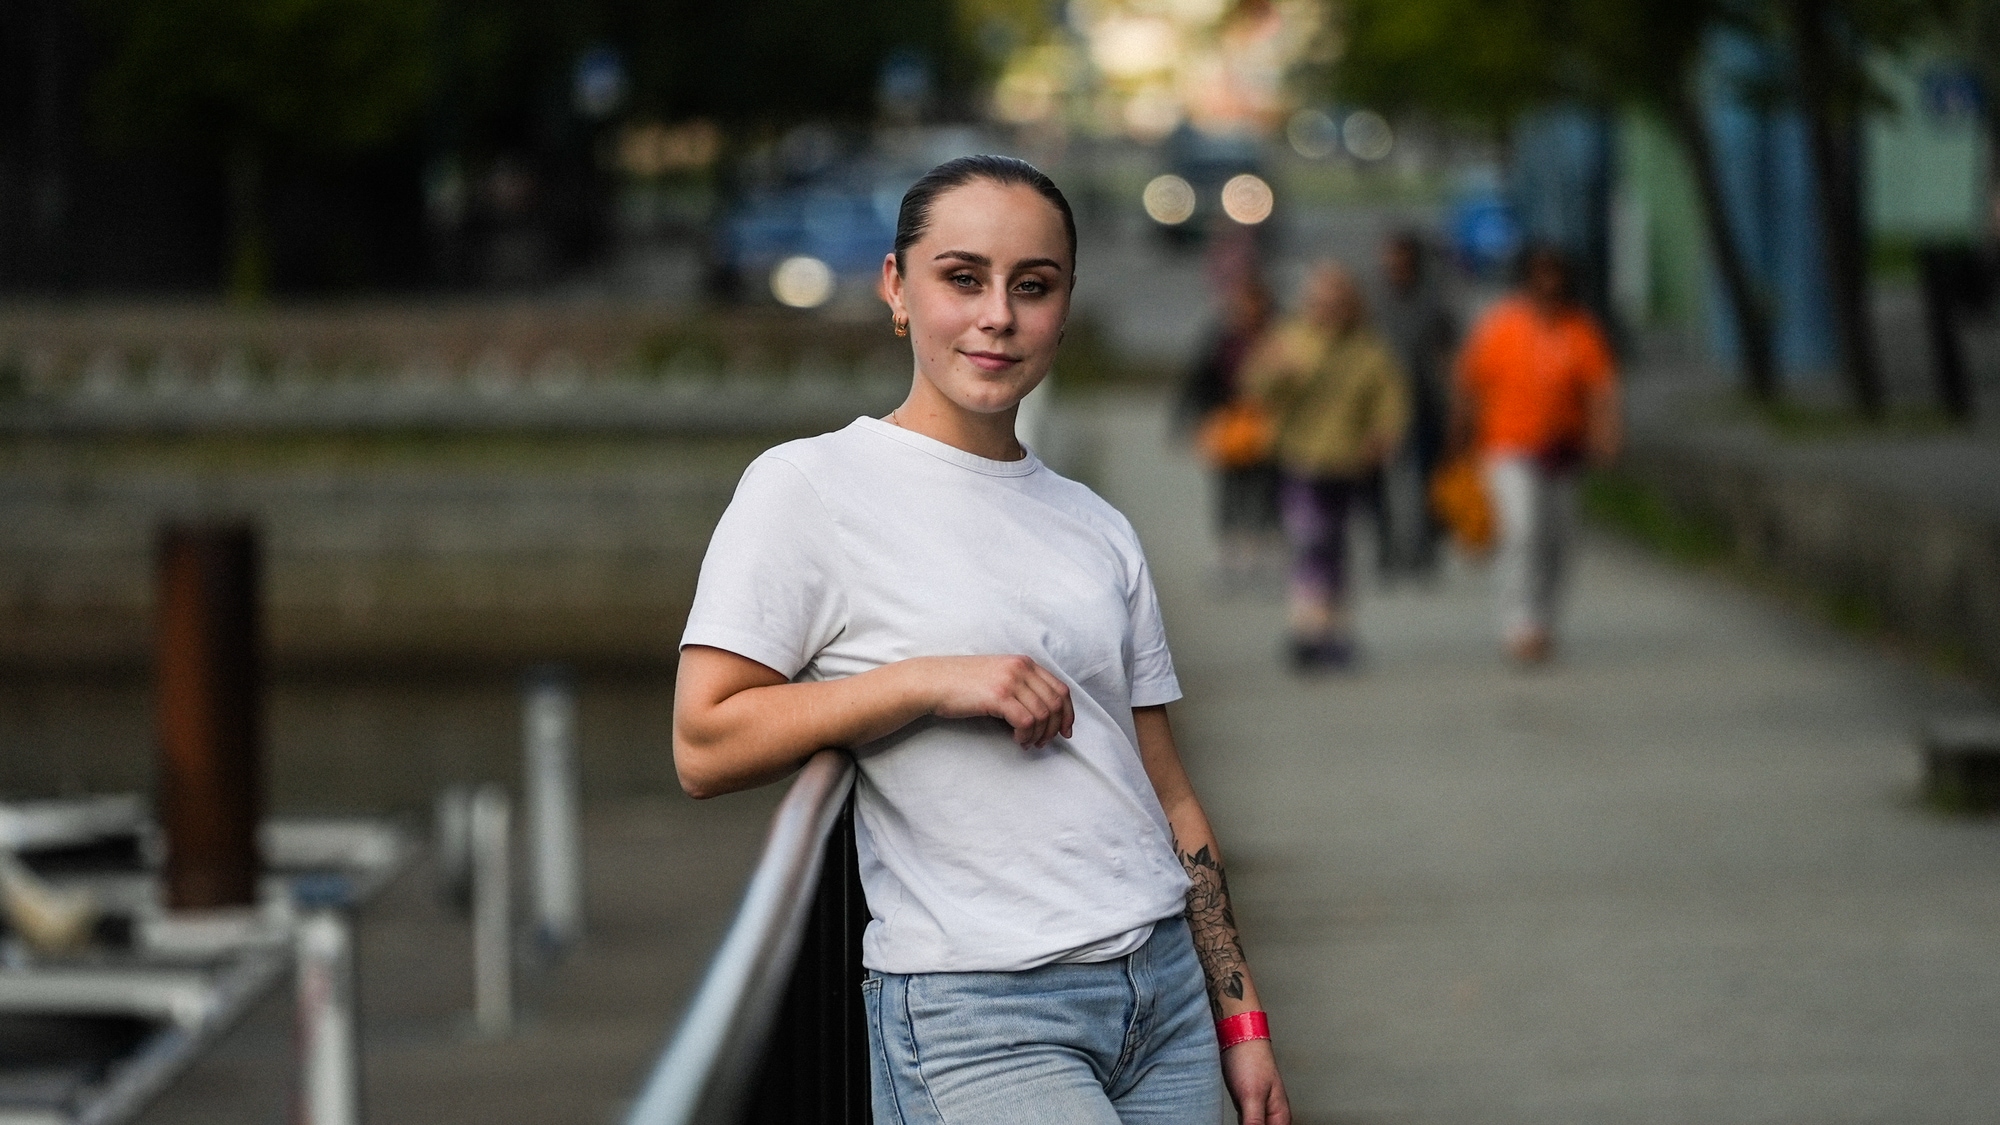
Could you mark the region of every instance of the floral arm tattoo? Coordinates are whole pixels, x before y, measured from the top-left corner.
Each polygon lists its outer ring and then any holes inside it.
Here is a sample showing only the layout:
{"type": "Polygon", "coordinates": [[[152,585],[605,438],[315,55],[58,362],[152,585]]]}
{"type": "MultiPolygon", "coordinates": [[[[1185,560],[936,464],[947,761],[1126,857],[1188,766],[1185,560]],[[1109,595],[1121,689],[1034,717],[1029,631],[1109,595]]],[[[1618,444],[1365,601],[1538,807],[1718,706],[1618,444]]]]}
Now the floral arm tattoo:
{"type": "Polygon", "coordinates": [[[1176,838],[1173,848],[1191,880],[1186,911],[1193,943],[1204,972],[1211,1009],[1216,1019],[1222,1018],[1222,998],[1243,999],[1244,985],[1246,965],[1233,914],[1225,871],[1208,844],[1191,853],[1184,850],[1176,838]]]}

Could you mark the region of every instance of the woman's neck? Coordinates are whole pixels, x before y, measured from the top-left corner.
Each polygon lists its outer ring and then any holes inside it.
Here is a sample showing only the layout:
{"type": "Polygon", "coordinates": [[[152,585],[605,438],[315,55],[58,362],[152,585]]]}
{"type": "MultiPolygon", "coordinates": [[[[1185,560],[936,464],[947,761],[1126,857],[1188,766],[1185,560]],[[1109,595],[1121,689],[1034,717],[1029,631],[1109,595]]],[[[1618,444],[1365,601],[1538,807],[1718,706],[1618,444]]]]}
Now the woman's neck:
{"type": "Polygon", "coordinates": [[[992,414],[985,414],[969,410],[952,401],[919,373],[904,403],[887,416],[887,421],[974,455],[996,461],[1013,461],[1026,457],[1026,452],[1016,437],[1014,427],[1018,405],[992,414]]]}

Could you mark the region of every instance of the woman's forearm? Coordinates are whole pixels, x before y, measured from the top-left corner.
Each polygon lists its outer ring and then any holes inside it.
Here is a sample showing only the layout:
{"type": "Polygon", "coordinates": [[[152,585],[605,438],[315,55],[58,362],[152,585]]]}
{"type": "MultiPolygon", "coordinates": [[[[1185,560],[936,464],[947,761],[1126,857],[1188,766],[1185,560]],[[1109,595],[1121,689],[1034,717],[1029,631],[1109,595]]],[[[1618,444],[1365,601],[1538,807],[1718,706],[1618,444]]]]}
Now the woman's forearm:
{"type": "Polygon", "coordinates": [[[1225,868],[1210,824],[1181,763],[1164,707],[1134,708],[1134,718],[1143,761],[1169,823],[1175,854],[1190,879],[1186,913],[1192,941],[1204,973],[1211,1007],[1217,1019],[1261,1008],[1238,934],[1225,868]]]}
{"type": "Polygon", "coordinates": [[[790,683],[765,669],[767,682],[746,684],[725,675],[703,675],[716,669],[693,668],[685,655],[675,708],[674,761],[682,785],[690,795],[700,798],[751,788],[782,778],[821,748],[857,746],[892,733],[933,709],[920,678],[898,663],[853,676],[821,682],[790,683]]]}
{"type": "Polygon", "coordinates": [[[1182,823],[1173,823],[1175,852],[1190,880],[1186,916],[1195,950],[1203,968],[1212,1012],[1217,1019],[1261,1008],[1238,934],[1225,870],[1216,843],[1197,807],[1193,818],[1183,816],[1182,823]],[[1199,824],[1185,823],[1198,818],[1199,824]]]}
{"type": "Polygon", "coordinates": [[[692,644],[683,650],[676,690],[673,737],[675,769],[685,791],[701,799],[761,785],[783,777],[821,748],[859,746],[886,736],[928,714],[947,719],[994,718],[1008,725],[1017,744],[1038,747],[1073,732],[1074,710],[1066,683],[1022,655],[917,657],[893,663],[851,676],[819,682],[792,683],[773,669],[732,652],[692,644]]]}

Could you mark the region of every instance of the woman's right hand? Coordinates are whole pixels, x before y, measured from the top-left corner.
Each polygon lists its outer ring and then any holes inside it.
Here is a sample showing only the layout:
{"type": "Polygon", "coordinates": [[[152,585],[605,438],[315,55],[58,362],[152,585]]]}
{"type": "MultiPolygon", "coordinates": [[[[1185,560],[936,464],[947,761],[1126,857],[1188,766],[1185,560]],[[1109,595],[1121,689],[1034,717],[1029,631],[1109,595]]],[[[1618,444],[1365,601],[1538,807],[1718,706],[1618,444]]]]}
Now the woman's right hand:
{"type": "Polygon", "coordinates": [[[948,719],[992,717],[1008,723],[1019,746],[1041,748],[1059,734],[1067,738],[1073,733],[1074,710],[1068,685],[1026,655],[921,657],[902,662],[907,673],[918,677],[931,714],[948,719]]]}

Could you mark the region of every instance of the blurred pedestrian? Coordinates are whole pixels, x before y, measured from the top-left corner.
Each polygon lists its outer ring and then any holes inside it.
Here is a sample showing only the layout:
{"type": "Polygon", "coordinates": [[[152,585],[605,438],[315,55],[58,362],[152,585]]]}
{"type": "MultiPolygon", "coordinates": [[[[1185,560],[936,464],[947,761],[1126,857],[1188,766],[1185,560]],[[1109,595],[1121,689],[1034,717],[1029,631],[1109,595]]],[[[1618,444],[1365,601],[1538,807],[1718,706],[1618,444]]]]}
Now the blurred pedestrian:
{"type": "Polygon", "coordinates": [[[1442,457],[1450,398],[1449,365],[1458,342],[1458,322],[1428,264],[1426,241],[1420,231],[1406,229],[1395,232],[1383,243],[1381,261],[1384,284],[1377,320],[1408,377],[1411,406],[1410,432],[1399,453],[1384,470],[1382,554],[1387,574],[1430,575],[1436,568],[1442,531],[1428,501],[1430,482],[1442,457]]]}
{"type": "Polygon", "coordinates": [[[1290,659],[1301,670],[1342,668],[1352,663],[1354,652],[1349,606],[1348,521],[1353,502],[1365,492],[1367,475],[1380,467],[1401,442],[1409,418],[1405,378],[1388,344],[1368,325],[1365,304],[1352,275],[1339,264],[1325,260],[1309,273],[1298,316],[1276,328],[1246,364],[1245,383],[1269,408],[1276,424],[1276,456],[1280,469],[1281,515],[1293,558],[1290,586],[1290,659]]]}
{"type": "Polygon", "coordinates": [[[1211,333],[1183,383],[1175,412],[1178,427],[1194,435],[1199,453],[1212,471],[1220,576],[1228,586],[1259,575],[1279,542],[1278,471],[1272,452],[1274,429],[1262,402],[1247,393],[1240,379],[1244,361],[1266,332],[1274,309],[1270,291],[1254,268],[1230,271],[1223,280],[1221,322],[1211,333]]]}
{"type": "Polygon", "coordinates": [[[1228,1094],[1244,1121],[1289,1125],[1289,1110],[1236,928],[1214,834],[1180,760],[1165,707],[1180,694],[1150,573],[1132,525],[1089,489],[1056,475],[1018,440],[1018,404],[1052,369],[1070,306],[1078,244],[1070,207],[1053,181],[1019,159],[971,155],[935,167],[906,192],[880,282],[895,334],[912,346],[912,389],[892,413],[771,449],[750,465],[708,545],[682,646],[673,720],[674,767],[687,792],[701,798],[778,781],[827,746],[853,751],[856,848],[869,915],[861,952],[875,1119],[1007,1125],[1014,1122],[1219,1121],[1228,1094]]]}
{"type": "Polygon", "coordinates": [[[1452,437],[1477,449],[1499,525],[1497,572],[1501,626],[1506,652],[1522,663],[1540,663],[1552,656],[1554,630],[1568,571],[1575,516],[1578,471],[1588,461],[1603,463],[1616,455],[1621,441],[1616,371],[1602,327],[1575,298],[1573,269],[1556,248],[1537,244],[1523,252],[1520,291],[1496,304],[1475,326],[1458,363],[1452,437]]]}

